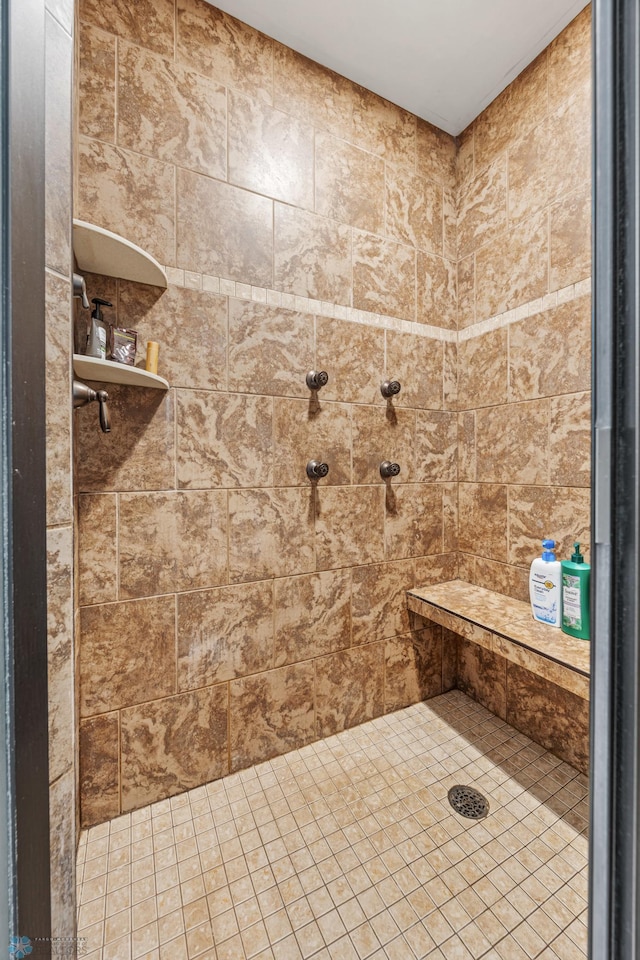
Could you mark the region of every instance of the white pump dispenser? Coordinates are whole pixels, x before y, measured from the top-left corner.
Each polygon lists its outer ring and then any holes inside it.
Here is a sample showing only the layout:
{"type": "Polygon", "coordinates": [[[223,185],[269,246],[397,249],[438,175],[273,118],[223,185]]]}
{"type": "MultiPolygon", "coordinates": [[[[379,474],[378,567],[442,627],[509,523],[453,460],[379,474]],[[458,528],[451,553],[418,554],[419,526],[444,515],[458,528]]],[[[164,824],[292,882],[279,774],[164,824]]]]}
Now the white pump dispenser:
{"type": "Polygon", "coordinates": [[[538,621],[556,627],[561,627],[561,563],[557,561],[554,551],[556,544],[551,540],[543,540],[542,545],[544,549],[541,558],[536,558],[531,565],[529,588],[533,617],[538,621]]]}

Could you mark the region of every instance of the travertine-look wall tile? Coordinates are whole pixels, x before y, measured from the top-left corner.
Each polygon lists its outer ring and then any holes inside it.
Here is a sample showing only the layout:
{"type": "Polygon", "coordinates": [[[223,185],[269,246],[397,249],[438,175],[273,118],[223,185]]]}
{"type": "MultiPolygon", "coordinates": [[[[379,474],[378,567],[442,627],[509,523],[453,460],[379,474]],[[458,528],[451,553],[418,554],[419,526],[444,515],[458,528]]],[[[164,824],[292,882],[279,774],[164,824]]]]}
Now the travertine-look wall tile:
{"type": "Polygon", "coordinates": [[[77,462],[79,492],[103,492],[117,490],[165,489],[174,485],[174,410],[173,391],[147,390],[108,384],[108,391],[112,425],[111,432],[105,436],[99,429],[96,412],[93,406],[78,409],[75,413],[78,448],[81,452],[77,462]]]}
{"type": "Polygon", "coordinates": [[[584,773],[588,772],[589,758],[589,703],[582,698],[549,682],[514,663],[507,663],[507,722],[526,733],[542,745],[584,773]]]}
{"type": "Polygon", "coordinates": [[[138,601],[100,605],[81,608],[80,679],[80,707],[82,716],[108,712],[122,707],[175,693],[175,601],[173,597],[155,597],[138,601]]]}
{"type": "Polygon", "coordinates": [[[317,569],[322,570],[373,562],[379,557],[383,541],[384,499],[384,485],[381,480],[379,486],[341,487],[326,487],[320,482],[315,490],[315,540],[317,569]]]}
{"type": "Polygon", "coordinates": [[[415,248],[382,238],[370,233],[364,233],[354,230],[353,235],[353,305],[358,309],[414,320],[416,312],[415,280],[416,274],[416,253],[415,248]]]}
{"type": "Polygon", "coordinates": [[[458,414],[457,453],[458,480],[462,481],[471,482],[476,480],[477,465],[476,450],[476,411],[469,411],[458,414]]]}
{"type": "Polygon", "coordinates": [[[551,483],[566,486],[590,486],[591,436],[591,393],[577,394],[551,398],[550,403],[551,414],[550,421],[550,446],[549,450],[551,479],[551,483]]]}
{"type": "Polygon", "coordinates": [[[459,410],[458,393],[458,372],[459,364],[458,343],[444,341],[443,346],[443,405],[445,409],[452,410],[459,410]]]}
{"type": "Polygon", "coordinates": [[[316,737],[329,736],[382,714],[384,709],[384,642],[379,642],[361,645],[315,661],[316,683],[316,722],[315,733],[316,737]]]}
{"type": "Polygon", "coordinates": [[[417,299],[416,314],[416,321],[448,329],[457,329],[457,309],[456,280],[457,264],[453,261],[418,251],[416,264],[417,276],[416,295],[417,299]]]}
{"type": "Polygon", "coordinates": [[[459,516],[458,489],[457,483],[452,482],[442,484],[443,512],[443,552],[448,553],[452,553],[457,552],[459,546],[458,539],[459,516]]]}
{"type": "Polygon", "coordinates": [[[72,416],[69,394],[70,388],[70,356],[72,348],[70,315],[71,287],[68,281],[47,272],[45,276],[46,334],[45,358],[46,362],[45,380],[46,402],[46,468],[47,472],[46,505],[47,524],[71,523],[73,517],[72,504],[71,428],[72,416]]]}
{"type": "Polygon", "coordinates": [[[415,630],[409,635],[387,640],[385,644],[385,711],[396,710],[406,706],[438,695],[443,692],[442,668],[442,629],[439,625],[423,621],[425,628],[415,630]]]}
{"type": "Polygon", "coordinates": [[[300,207],[314,209],[314,131],[312,126],[266,104],[262,100],[244,96],[231,90],[228,95],[229,109],[228,129],[229,181],[247,189],[300,207]]]}
{"type": "Polygon", "coordinates": [[[457,414],[448,412],[426,411],[417,411],[415,454],[416,458],[415,479],[420,482],[452,481],[457,480],[458,462],[458,437],[457,414]]]}
{"type": "Polygon", "coordinates": [[[140,0],[133,12],[127,0],[112,0],[108,5],[98,0],[80,0],[79,8],[80,20],[91,24],[117,36],[141,45],[169,57],[173,57],[174,49],[174,0],[140,0]]]}
{"type": "MultiPolygon", "coordinates": [[[[229,304],[229,390],[270,395],[309,398],[310,393],[305,381],[306,373],[314,367],[314,318],[308,315],[281,308],[275,308],[262,304],[230,299],[229,304]]],[[[335,356],[327,355],[327,360],[333,362],[335,356]]],[[[328,367],[331,376],[333,377],[332,367],[328,367]]]]}
{"type": "Polygon", "coordinates": [[[177,174],[177,265],[186,269],[271,288],[273,281],[273,202],[265,197],[250,193],[237,187],[179,168],[177,174]]]}
{"type": "Polygon", "coordinates": [[[507,561],[507,490],[506,486],[485,483],[481,484],[459,483],[459,548],[462,552],[476,554],[497,560],[507,561]]]}
{"type": "Polygon", "coordinates": [[[54,937],[69,937],[69,930],[74,930],[73,922],[76,905],[76,818],[72,814],[75,804],[76,775],[74,769],[70,769],[50,785],[49,798],[49,811],[51,855],[51,932],[54,937]]]}
{"type": "Polygon", "coordinates": [[[443,191],[441,185],[433,181],[387,164],[385,174],[385,219],[387,235],[398,242],[411,245],[438,255],[443,255],[443,191]]]}
{"type": "Polygon", "coordinates": [[[553,538],[556,542],[557,556],[565,558],[571,554],[574,541],[579,541],[585,545],[585,558],[588,563],[588,552],[590,520],[590,489],[574,487],[551,487],[511,486],[508,493],[509,505],[509,563],[527,565],[540,553],[540,542],[545,538],[553,538]]]}
{"type": "Polygon", "coordinates": [[[249,26],[202,0],[177,0],[176,22],[177,26],[176,57],[184,65],[218,82],[271,102],[273,86],[273,41],[249,26]]]}
{"type": "Polygon", "coordinates": [[[69,526],[47,530],[47,622],[49,725],[49,782],[55,781],[73,766],[75,717],[73,613],[73,528],[69,526]]]}
{"type": "Polygon", "coordinates": [[[175,210],[174,171],[170,165],[108,144],[81,137],[78,144],[79,188],[74,214],[77,218],[91,222],[124,236],[152,254],[161,264],[174,264],[176,243],[175,210]]]}
{"type": "Polygon", "coordinates": [[[509,150],[508,172],[509,192],[509,217],[512,222],[521,221],[589,179],[590,171],[590,116],[583,116],[590,103],[587,96],[566,103],[509,150]]]}
{"type": "Polygon", "coordinates": [[[385,491],[385,559],[389,560],[443,553],[443,534],[442,489],[440,484],[392,484],[386,483],[385,491]]]}
{"type": "Polygon", "coordinates": [[[131,150],[213,177],[225,179],[227,170],[226,136],[227,132],[227,101],[225,88],[170,60],[163,59],[136,46],[120,42],[118,53],[118,109],[117,122],[118,144],[131,150]]]}
{"type": "Polygon", "coordinates": [[[507,399],[508,368],[507,343],[508,332],[505,327],[457,344],[458,346],[458,405],[460,409],[472,409],[478,407],[505,403],[507,399]]]}
{"type": "Polygon", "coordinates": [[[247,396],[196,390],[177,392],[177,485],[182,488],[255,487],[272,486],[274,475],[273,400],[269,397],[247,396]]]}
{"type": "Polygon", "coordinates": [[[386,330],[386,375],[377,386],[376,400],[380,400],[379,386],[383,379],[398,379],[402,386],[401,392],[392,401],[394,406],[406,406],[420,409],[439,410],[443,409],[443,364],[444,346],[442,342],[407,334],[402,334],[386,330]]]}
{"type": "Polygon", "coordinates": [[[79,602],[83,605],[117,600],[117,499],[115,494],[98,494],[96,495],[79,495],[78,500],[78,526],[79,550],[77,576],[78,580],[79,602]]]}
{"type": "Polygon", "coordinates": [[[456,168],[456,145],[455,138],[424,120],[417,118],[416,135],[416,172],[420,175],[441,183],[446,187],[451,187],[455,184],[456,168]]]}
{"type": "Polygon", "coordinates": [[[73,51],[69,36],[56,20],[47,12],[45,16],[45,147],[44,151],[45,171],[45,265],[65,276],[69,276],[71,257],[71,107],[69,91],[72,78],[73,51]]]}
{"type": "Polygon", "coordinates": [[[283,579],[275,581],[275,665],[280,666],[324,655],[350,646],[350,609],[351,579],[349,570],[337,570],[283,579]]]}
{"type": "Polygon", "coordinates": [[[277,289],[301,296],[342,304],[349,304],[351,295],[351,231],[347,225],[294,207],[276,203],[274,211],[274,284],[277,289]]]}
{"type": "Polygon", "coordinates": [[[499,563],[482,557],[476,557],[474,571],[470,578],[470,582],[498,592],[506,596],[525,602],[529,601],[529,567],[519,567],[508,564],[499,563]]]}
{"type": "Polygon", "coordinates": [[[389,162],[414,168],[416,159],[416,117],[405,110],[358,85],[354,84],[353,93],[353,140],[365,149],[385,158],[389,162]]]}
{"type": "Polygon", "coordinates": [[[457,262],[457,298],[458,328],[462,329],[476,323],[475,284],[475,256],[472,255],[457,262]]]}
{"type": "Polygon", "coordinates": [[[549,57],[549,108],[551,112],[557,110],[568,97],[583,95],[585,89],[589,91],[591,84],[592,65],[591,28],[591,4],[588,4],[576,17],[551,43],[548,49],[549,57]]]}
{"type": "Polygon", "coordinates": [[[203,490],[160,493],[126,493],[119,496],[119,596],[124,599],[207,587],[227,582],[227,499],[225,491],[203,490]]]}
{"type": "Polygon", "coordinates": [[[180,595],[177,601],[178,686],[180,690],[192,689],[267,670],[273,666],[274,650],[274,614],[272,581],[242,584],[180,595]]]}
{"type": "Polygon", "coordinates": [[[545,50],[476,118],[473,125],[474,135],[474,149],[476,174],[489,164],[515,140],[521,137],[543,120],[547,112],[547,51],[545,50]]]}
{"type": "Polygon", "coordinates": [[[578,392],[588,389],[590,385],[591,343],[591,305],[589,297],[583,297],[555,307],[537,317],[535,324],[529,319],[512,324],[509,328],[509,400],[516,400],[578,392]]]}
{"type": "Polygon", "coordinates": [[[455,181],[456,187],[459,187],[475,176],[474,161],[475,142],[474,141],[474,124],[472,121],[456,138],[455,177],[455,181]]]}
{"type": "Polygon", "coordinates": [[[444,256],[450,260],[457,260],[458,233],[458,205],[457,192],[453,189],[449,189],[445,187],[443,191],[443,250],[444,256]]]}
{"type": "Polygon", "coordinates": [[[119,745],[119,714],[115,712],[80,721],[80,779],[81,801],[81,822],[84,827],[116,817],[120,812],[119,745]]]}
{"type": "Polygon", "coordinates": [[[550,208],[550,291],[556,290],[589,277],[591,273],[591,189],[589,183],[584,188],[563,198],[550,208]]]}
{"type": "Polygon", "coordinates": [[[519,483],[542,484],[549,483],[550,409],[548,399],[503,405],[481,409],[476,412],[476,436],[477,480],[501,483],[519,483]]]}
{"type": "Polygon", "coordinates": [[[463,258],[504,232],[507,225],[507,178],[506,157],[499,158],[466,185],[461,192],[458,204],[458,256],[463,258]]]}
{"type": "Polygon", "coordinates": [[[379,483],[381,479],[379,467],[381,463],[386,460],[399,463],[401,471],[397,482],[407,482],[414,479],[414,455],[416,440],[416,415],[415,410],[396,408],[390,404],[385,408],[380,405],[372,406],[359,405],[354,407],[352,416],[353,428],[353,481],[357,484],[379,483]]]}
{"type": "Polygon", "coordinates": [[[351,482],[352,470],[351,409],[349,405],[311,399],[301,400],[275,398],[274,403],[274,485],[309,487],[309,480],[306,473],[306,464],[312,458],[329,464],[329,475],[322,481],[324,485],[347,484],[351,482]]]}
{"type": "Polygon", "coordinates": [[[315,567],[313,490],[305,488],[277,488],[273,490],[238,490],[229,492],[229,577],[231,582],[258,580],[313,571],[315,567]],[[260,526],[256,525],[256,517],[260,517],[260,526]]]}
{"type": "Polygon", "coordinates": [[[79,132],[87,136],[115,143],[116,136],[115,125],[116,90],[116,40],[114,36],[87,24],[81,24],[79,43],[79,73],[78,116],[79,132]]]}
{"type": "Polygon", "coordinates": [[[458,558],[456,554],[446,554],[444,555],[423,557],[414,559],[415,579],[414,585],[425,585],[449,581],[458,578],[458,558]]]}
{"type": "Polygon", "coordinates": [[[218,685],[123,710],[121,716],[122,758],[122,808],[124,812],[181,792],[228,773],[228,695],[226,685],[218,685]]]}
{"type": "Polygon", "coordinates": [[[355,567],[352,573],[352,593],[351,608],[353,644],[359,644],[372,642],[409,633],[409,620],[406,602],[406,590],[414,586],[415,571],[413,560],[402,560],[389,563],[379,563],[355,567]]]}
{"type": "Polygon", "coordinates": [[[235,680],[230,683],[231,769],[235,771],[304,745],[314,739],[314,705],[313,700],[314,668],[312,663],[302,663],[266,672],[257,676],[235,680]]]}
{"type": "Polygon", "coordinates": [[[379,387],[384,380],[384,330],[323,317],[318,317],[316,321],[316,369],[328,371],[329,381],[317,398],[321,404],[324,399],[353,403],[383,403],[379,387]]]}
{"type": "Polygon", "coordinates": [[[348,139],[352,132],[353,84],[345,78],[286,46],[276,43],[274,53],[274,105],[294,116],[313,123],[319,129],[328,131],[337,137],[348,139]]]}
{"type": "Polygon", "coordinates": [[[317,133],[315,140],[315,210],[321,215],[361,229],[380,234],[383,230],[385,213],[384,208],[385,168],[382,160],[344,141],[323,133],[317,133]]]}
{"type": "Polygon", "coordinates": [[[457,647],[457,687],[469,696],[482,704],[493,713],[502,719],[507,719],[507,660],[482,647],[459,636],[457,647]]]}
{"type": "Polygon", "coordinates": [[[480,320],[490,317],[542,296],[548,292],[548,213],[544,211],[519,223],[476,252],[476,319],[480,320]]]}
{"type": "Polygon", "coordinates": [[[119,281],[118,315],[121,326],[134,328],[138,334],[138,354],[145,357],[146,341],[152,340],[160,343],[159,372],[175,387],[196,387],[200,389],[224,389],[227,384],[227,298],[213,293],[170,285],[166,290],[133,282],[119,281]]]}

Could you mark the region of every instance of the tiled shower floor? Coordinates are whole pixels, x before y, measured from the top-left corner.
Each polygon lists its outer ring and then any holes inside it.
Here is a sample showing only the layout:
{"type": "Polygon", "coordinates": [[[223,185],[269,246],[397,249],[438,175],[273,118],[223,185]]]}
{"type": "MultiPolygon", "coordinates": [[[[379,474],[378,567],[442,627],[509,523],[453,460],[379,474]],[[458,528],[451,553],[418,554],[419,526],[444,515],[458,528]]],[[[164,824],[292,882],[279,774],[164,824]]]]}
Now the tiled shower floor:
{"type": "Polygon", "coordinates": [[[268,960],[366,960],[433,958],[569,959],[586,957],[587,875],[587,779],[462,694],[456,691],[383,717],[265,763],[90,829],[82,835],[78,856],[79,936],[86,938],[86,956],[94,960],[186,960],[268,960]],[[490,799],[490,815],[483,821],[464,820],[450,809],[446,790],[455,783],[473,784],[490,799]]]}

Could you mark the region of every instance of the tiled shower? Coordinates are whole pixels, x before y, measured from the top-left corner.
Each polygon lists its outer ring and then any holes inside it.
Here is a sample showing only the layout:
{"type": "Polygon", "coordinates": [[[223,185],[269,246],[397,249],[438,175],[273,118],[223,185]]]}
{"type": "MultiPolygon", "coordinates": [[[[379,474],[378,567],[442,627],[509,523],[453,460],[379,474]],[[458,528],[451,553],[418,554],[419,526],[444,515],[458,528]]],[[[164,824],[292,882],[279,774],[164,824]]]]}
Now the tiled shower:
{"type": "MultiPolygon", "coordinates": [[[[167,290],[90,273],[88,294],[110,300],[109,320],[160,343],[160,371],[171,387],[165,392],[109,385],[113,429],[104,436],[89,409],[74,413],[72,484],[68,418],[49,423],[51,590],[66,612],[52,623],[52,747],[67,785],[52,824],[65,838],[55,851],[61,930],[73,930],[73,806],[79,817],[80,932],[91,957],[459,957],[584,956],[585,767],[575,771],[555,744],[584,733],[589,702],[563,686],[552,686],[554,741],[532,723],[516,730],[495,696],[500,657],[456,639],[446,627],[408,612],[406,591],[456,579],[526,601],[528,568],[543,536],[553,534],[564,557],[574,540],[589,542],[590,424],[590,8],[586,8],[457,139],[224,14],[203,0],[140,0],[133,11],[117,0],[79,0],[73,23],[51,26],[76,40],[73,216],[121,234],[148,251],[167,269],[167,290]],[[468,780],[483,781],[497,820],[462,830],[443,806],[442,783],[463,769],[468,780]],[[310,484],[304,467],[313,458],[329,464],[328,476],[310,484]],[[327,370],[328,384],[315,393],[305,383],[310,370],[327,370]],[[400,475],[385,483],[378,469],[385,459],[400,464],[400,475]],[[475,886],[494,871],[495,901],[475,886]],[[353,899],[359,923],[347,924],[339,909],[353,899]],[[402,388],[388,401],[379,388],[390,378],[402,388]],[[362,861],[354,851],[366,837],[374,852],[362,861]],[[160,890],[159,871],[176,882],[160,890]],[[394,877],[398,899],[384,899],[394,877]]],[[[48,358],[49,397],[68,390],[59,362],[82,348],[87,316],[76,303],[48,358]]],[[[49,271],[51,317],[70,310],[63,256],[49,271]]],[[[517,691],[523,714],[535,715],[540,688],[524,669],[517,691]]]]}

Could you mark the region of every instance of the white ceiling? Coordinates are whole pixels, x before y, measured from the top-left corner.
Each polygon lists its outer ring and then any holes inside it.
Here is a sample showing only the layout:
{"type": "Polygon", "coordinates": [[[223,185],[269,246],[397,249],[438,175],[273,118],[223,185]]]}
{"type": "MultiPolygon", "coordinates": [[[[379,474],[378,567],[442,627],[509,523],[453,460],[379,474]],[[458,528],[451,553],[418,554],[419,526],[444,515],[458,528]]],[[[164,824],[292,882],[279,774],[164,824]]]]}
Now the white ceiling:
{"type": "Polygon", "coordinates": [[[216,0],[214,5],[287,45],[453,134],[460,133],[586,5],[586,0],[216,0]]]}

